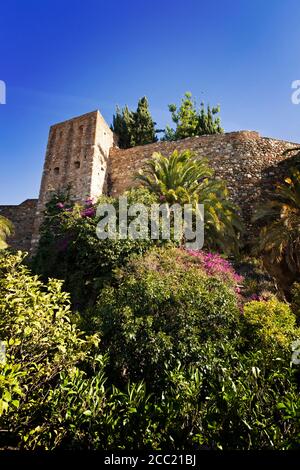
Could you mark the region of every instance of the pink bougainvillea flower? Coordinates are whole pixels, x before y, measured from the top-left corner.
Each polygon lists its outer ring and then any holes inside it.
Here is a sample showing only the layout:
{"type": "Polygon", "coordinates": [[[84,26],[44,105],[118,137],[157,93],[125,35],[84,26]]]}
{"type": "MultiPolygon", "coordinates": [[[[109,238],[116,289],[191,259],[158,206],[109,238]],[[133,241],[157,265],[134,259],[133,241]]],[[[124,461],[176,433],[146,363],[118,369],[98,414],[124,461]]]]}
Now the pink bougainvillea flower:
{"type": "Polygon", "coordinates": [[[92,207],[85,209],[81,212],[81,216],[84,217],[94,217],[96,213],[95,209],[92,207]]]}
{"type": "Polygon", "coordinates": [[[243,277],[237,274],[234,269],[230,262],[223,258],[218,254],[203,251],[191,250],[186,250],[191,256],[197,257],[200,263],[207,274],[220,277],[225,280],[231,280],[236,286],[236,292],[239,293],[241,288],[237,285],[243,282],[243,277]]]}

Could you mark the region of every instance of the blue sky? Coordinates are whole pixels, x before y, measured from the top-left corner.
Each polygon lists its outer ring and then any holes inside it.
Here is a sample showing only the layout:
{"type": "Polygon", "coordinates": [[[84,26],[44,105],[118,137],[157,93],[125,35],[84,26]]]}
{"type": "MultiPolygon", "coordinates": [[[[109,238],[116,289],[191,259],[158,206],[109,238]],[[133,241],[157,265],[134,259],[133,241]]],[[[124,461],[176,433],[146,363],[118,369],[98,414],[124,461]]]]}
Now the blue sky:
{"type": "Polygon", "coordinates": [[[151,111],[160,128],[171,122],[167,104],[179,101],[185,91],[190,90],[197,100],[221,105],[221,119],[226,131],[246,129],[255,130],[266,136],[300,142],[300,106],[291,103],[291,82],[300,78],[300,0],[220,0],[216,1],[188,0],[115,0],[111,2],[99,0],[64,0],[22,1],[11,0],[0,4],[0,80],[5,80],[7,87],[7,105],[0,105],[0,204],[17,204],[38,194],[49,126],[54,123],[85,113],[98,108],[110,124],[116,104],[135,107],[139,97],[146,95],[150,102],[151,111]]]}

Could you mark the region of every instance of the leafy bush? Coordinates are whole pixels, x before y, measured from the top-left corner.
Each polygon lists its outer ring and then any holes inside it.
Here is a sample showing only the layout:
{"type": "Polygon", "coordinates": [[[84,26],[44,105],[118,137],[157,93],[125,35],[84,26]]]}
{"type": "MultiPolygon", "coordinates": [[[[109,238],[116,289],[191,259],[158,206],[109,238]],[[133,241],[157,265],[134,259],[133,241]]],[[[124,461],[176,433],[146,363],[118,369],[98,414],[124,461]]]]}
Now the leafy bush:
{"type": "MultiPolygon", "coordinates": [[[[117,233],[116,238],[101,240],[97,237],[96,230],[99,219],[96,215],[96,208],[99,203],[111,203],[115,208],[118,222],[119,212],[119,200],[102,196],[94,205],[91,200],[87,200],[84,207],[68,202],[68,196],[58,194],[48,203],[44,223],[41,229],[41,237],[37,254],[33,262],[33,268],[38,274],[42,274],[44,278],[53,277],[64,279],[66,290],[70,292],[73,305],[82,310],[86,307],[93,305],[100,289],[105,281],[109,280],[113,269],[122,265],[135,253],[141,254],[155,244],[166,243],[166,241],[141,239],[135,240],[131,238],[121,239],[117,233]]],[[[149,207],[153,202],[157,202],[156,198],[145,189],[134,189],[125,193],[129,205],[135,203],[142,203],[149,207]]]]}
{"type": "Polygon", "coordinates": [[[287,304],[274,299],[267,301],[254,301],[247,303],[244,307],[244,318],[247,326],[247,330],[245,334],[251,344],[262,348],[268,350],[278,346],[286,349],[290,349],[292,341],[300,337],[300,329],[296,327],[296,319],[294,315],[287,304]]]}
{"type": "Polygon", "coordinates": [[[104,370],[106,360],[104,356],[92,354],[98,342],[97,336],[84,337],[72,322],[68,294],[61,291],[61,282],[52,280],[46,285],[42,284],[36,276],[32,276],[22,262],[23,254],[12,255],[8,253],[0,255],[0,339],[6,347],[5,361],[0,363],[0,447],[23,447],[27,449],[82,448],[100,448],[129,446],[134,447],[140,438],[140,446],[150,438],[152,426],[151,412],[148,416],[148,398],[145,387],[141,384],[131,384],[123,392],[110,384],[106,385],[104,370]]]}
{"type": "Polygon", "coordinates": [[[216,348],[216,344],[207,344],[203,351],[203,361],[196,367],[180,367],[170,373],[171,379],[169,389],[166,393],[166,404],[174,403],[175,415],[169,423],[169,432],[175,440],[180,431],[182,441],[189,447],[193,445],[197,448],[231,450],[298,448],[300,442],[299,423],[296,416],[299,411],[299,395],[295,382],[294,374],[286,359],[275,357],[266,363],[264,351],[257,350],[252,353],[242,354],[228,343],[216,348]]]}
{"type": "Polygon", "coordinates": [[[44,400],[41,413],[34,416],[34,422],[29,423],[27,432],[22,435],[23,440],[22,444],[27,449],[35,449],[40,448],[50,450],[59,448],[68,449],[107,449],[111,447],[116,448],[143,448],[148,442],[154,442],[156,438],[151,436],[157,423],[152,423],[152,413],[154,406],[146,392],[144,384],[129,384],[123,392],[108,383],[104,371],[106,360],[105,356],[98,356],[90,364],[92,368],[89,374],[75,366],[69,371],[60,372],[57,385],[50,389],[44,400]]]}
{"type": "Polygon", "coordinates": [[[228,284],[235,287],[236,292],[239,293],[241,285],[244,281],[244,278],[240,275],[236,273],[231,263],[227,260],[220,256],[219,254],[202,251],[188,250],[189,254],[197,258],[197,262],[202,266],[208,276],[213,276],[218,278],[228,284]]]}
{"type": "Polygon", "coordinates": [[[300,171],[296,168],[289,168],[289,174],[280,185],[278,183],[272,192],[269,200],[258,206],[253,217],[253,222],[259,222],[261,226],[258,242],[253,251],[262,256],[268,269],[277,279],[278,283],[287,297],[288,298],[291,287],[294,282],[299,282],[300,262],[300,171]]]}
{"type": "Polygon", "coordinates": [[[20,252],[16,255],[6,254],[0,254],[0,339],[6,350],[6,358],[0,365],[0,411],[8,429],[13,433],[20,429],[24,430],[28,421],[42,404],[56,380],[60,372],[69,370],[77,363],[84,360],[92,344],[96,345],[98,340],[95,336],[86,340],[70,320],[71,311],[68,295],[61,290],[61,281],[51,280],[45,286],[35,277],[30,274],[28,270],[22,263],[23,256],[20,252]],[[12,413],[18,407],[18,413],[12,413]]]}
{"type": "Polygon", "coordinates": [[[246,306],[245,321],[237,306],[239,301],[233,279],[224,280],[223,266],[212,275],[207,275],[207,266],[199,256],[191,256],[182,249],[152,249],[144,258],[136,255],[127,266],[117,270],[111,284],[101,291],[98,305],[93,317],[93,326],[103,337],[99,347],[97,336],[84,337],[72,321],[68,295],[61,291],[61,282],[52,280],[45,285],[22,264],[23,255],[0,254],[0,339],[6,344],[6,363],[0,363],[0,446],[32,449],[227,449],[283,449],[299,447],[299,395],[286,341],[294,331],[290,313],[284,304],[274,306],[265,302],[252,302],[246,306]],[[268,330],[264,322],[271,308],[271,321],[283,331],[284,342],[278,334],[276,354],[265,354],[270,348],[269,339],[262,341],[257,323],[263,324],[263,338],[267,337],[268,330]],[[242,335],[254,341],[246,344],[242,335]],[[143,380],[132,382],[131,378],[143,380]],[[281,317],[277,322],[276,313],[281,317]]]}
{"type": "Polygon", "coordinates": [[[135,257],[122,269],[117,271],[113,285],[105,287],[100,294],[93,318],[94,330],[100,332],[105,347],[110,353],[110,365],[117,376],[133,380],[146,380],[147,385],[154,387],[164,379],[162,371],[166,362],[170,368],[178,359],[185,365],[198,362],[201,345],[209,339],[217,341],[226,338],[234,339],[240,316],[235,291],[216,277],[207,277],[200,260],[181,250],[174,248],[153,250],[142,257],[135,257]]]}

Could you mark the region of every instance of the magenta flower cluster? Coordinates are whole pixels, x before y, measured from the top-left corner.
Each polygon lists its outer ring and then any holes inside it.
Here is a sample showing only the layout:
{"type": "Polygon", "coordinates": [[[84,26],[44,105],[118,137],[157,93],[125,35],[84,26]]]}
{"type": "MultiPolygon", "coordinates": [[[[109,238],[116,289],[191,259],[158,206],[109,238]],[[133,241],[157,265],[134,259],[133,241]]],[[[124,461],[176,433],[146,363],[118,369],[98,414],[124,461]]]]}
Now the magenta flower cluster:
{"type": "MultiPolygon", "coordinates": [[[[236,284],[241,284],[243,281],[243,277],[237,274],[229,261],[223,258],[218,254],[203,251],[189,250],[188,251],[189,254],[195,257],[197,257],[205,271],[209,275],[220,277],[225,280],[229,280],[234,282],[236,284]]],[[[239,290],[239,288],[236,289],[239,290]]]]}
{"type": "Polygon", "coordinates": [[[96,211],[94,207],[93,206],[93,200],[92,198],[88,198],[85,202],[85,207],[83,211],[81,212],[81,216],[84,217],[95,217],[96,213],[96,211]]]}
{"type": "MultiPolygon", "coordinates": [[[[93,200],[94,199],[90,198],[85,201],[85,207],[81,212],[81,216],[84,217],[93,217],[96,215],[96,211],[94,207],[93,206],[93,200]]],[[[60,202],[56,204],[57,207],[62,210],[63,209],[67,212],[71,212],[72,210],[72,208],[65,208],[65,204],[61,202],[60,202]]]]}
{"type": "Polygon", "coordinates": [[[81,213],[81,216],[84,217],[94,217],[96,214],[95,208],[93,207],[87,207],[89,208],[85,208],[81,213]]]}

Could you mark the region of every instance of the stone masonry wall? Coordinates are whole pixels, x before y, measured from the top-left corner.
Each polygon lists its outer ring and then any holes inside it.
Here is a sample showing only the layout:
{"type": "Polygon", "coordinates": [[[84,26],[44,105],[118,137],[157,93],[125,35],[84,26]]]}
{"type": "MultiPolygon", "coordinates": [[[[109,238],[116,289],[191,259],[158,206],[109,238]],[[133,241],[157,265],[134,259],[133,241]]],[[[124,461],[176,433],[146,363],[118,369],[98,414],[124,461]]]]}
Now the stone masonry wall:
{"type": "Polygon", "coordinates": [[[138,184],[133,178],[155,151],[168,155],[176,149],[180,151],[190,149],[201,158],[206,157],[215,171],[216,177],[226,180],[231,199],[240,206],[242,216],[246,223],[250,233],[255,233],[250,222],[254,206],[268,197],[268,192],[273,190],[275,182],[281,180],[286,173],[287,167],[293,160],[292,154],[284,154],[285,150],[300,145],[289,142],[262,137],[257,132],[244,131],[188,138],[174,142],[160,142],[124,150],[116,147],[117,140],[99,112],[95,111],[55,125],[50,128],[49,137],[40,191],[39,200],[30,199],[17,206],[0,206],[0,213],[11,220],[15,226],[15,233],[9,241],[12,247],[28,251],[30,247],[30,239],[32,234],[31,249],[34,253],[39,237],[39,229],[46,203],[54,192],[65,189],[71,184],[71,195],[74,200],[82,202],[89,197],[97,198],[102,192],[116,197],[127,189],[138,184]]]}
{"type": "Polygon", "coordinates": [[[274,185],[275,181],[281,179],[285,172],[285,165],[277,165],[284,160],[288,160],[291,155],[283,155],[284,150],[299,145],[288,142],[262,137],[256,132],[250,131],[239,131],[230,133],[187,138],[176,142],[161,142],[132,148],[124,150],[112,147],[110,154],[109,173],[109,191],[112,196],[120,195],[124,190],[137,184],[134,180],[134,176],[155,151],[168,155],[176,149],[180,151],[190,149],[200,157],[207,157],[210,164],[214,169],[217,178],[225,179],[233,201],[241,207],[241,214],[250,229],[250,220],[254,204],[267,198],[267,193],[274,185]]]}
{"type": "Polygon", "coordinates": [[[113,133],[98,110],[54,125],[50,129],[45,161],[39,198],[33,231],[32,244],[33,252],[37,245],[39,237],[39,231],[46,203],[51,199],[52,194],[69,187],[72,200],[81,202],[91,197],[97,197],[103,192],[105,183],[107,164],[110,149],[113,145],[114,139],[113,133]]]}
{"type": "Polygon", "coordinates": [[[0,205],[0,215],[1,215],[9,219],[14,225],[14,234],[8,239],[9,245],[13,248],[29,252],[31,245],[31,239],[33,231],[34,220],[36,211],[37,203],[37,199],[28,199],[19,205],[0,205]]]}

